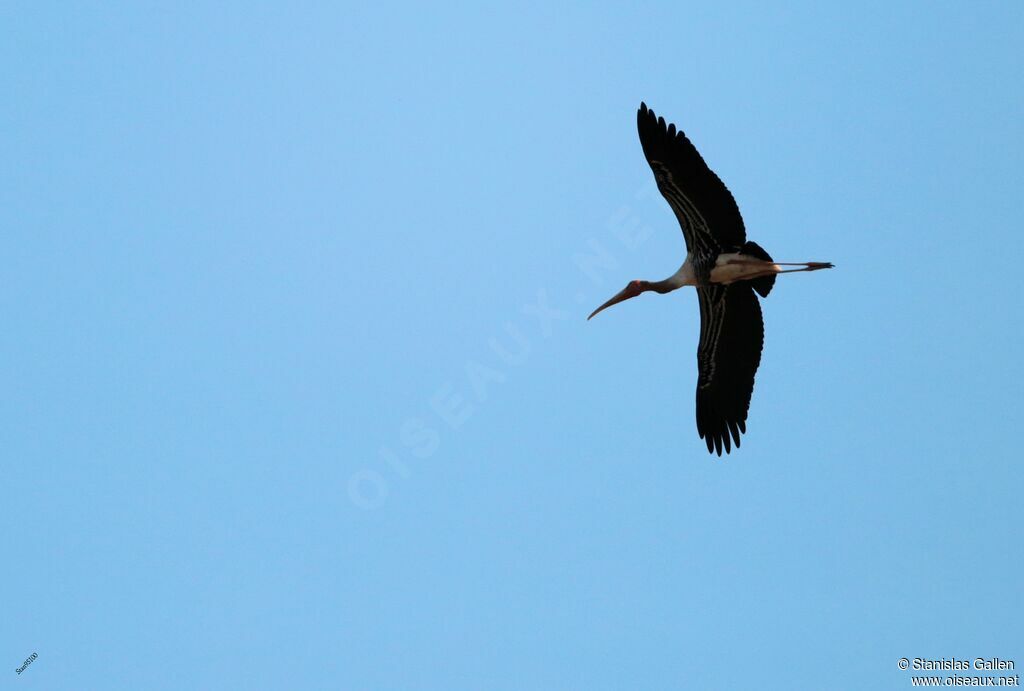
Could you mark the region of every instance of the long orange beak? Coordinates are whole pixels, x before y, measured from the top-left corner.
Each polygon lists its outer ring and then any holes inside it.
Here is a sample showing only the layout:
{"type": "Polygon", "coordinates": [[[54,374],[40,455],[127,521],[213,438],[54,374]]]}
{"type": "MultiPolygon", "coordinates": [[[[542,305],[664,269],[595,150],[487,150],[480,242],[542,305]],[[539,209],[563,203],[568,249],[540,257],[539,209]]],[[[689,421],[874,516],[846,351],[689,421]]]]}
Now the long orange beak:
{"type": "Polygon", "coordinates": [[[589,320],[597,314],[605,309],[621,302],[639,295],[642,291],[635,288],[630,284],[625,288],[599,307],[593,311],[587,319],[589,320]]]}

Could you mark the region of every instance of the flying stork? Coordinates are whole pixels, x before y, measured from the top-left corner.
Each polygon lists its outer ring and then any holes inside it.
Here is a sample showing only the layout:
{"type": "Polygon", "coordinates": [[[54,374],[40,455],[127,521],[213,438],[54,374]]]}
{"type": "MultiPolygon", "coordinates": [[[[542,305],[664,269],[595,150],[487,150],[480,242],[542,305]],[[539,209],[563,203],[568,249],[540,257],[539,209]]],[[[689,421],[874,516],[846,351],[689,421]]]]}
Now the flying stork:
{"type": "Polygon", "coordinates": [[[746,432],[746,418],[763,344],[763,321],[757,294],[764,298],[771,292],[777,274],[833,268],[832,262],[777,263],[755,242],[747,241],[743,220],[732,194],[705,162],[685,134],[641,103],[637,116],[639,138],[658,187],[672,209],[682,229],[687,251],[685,261],[676,273],[662,281],[635,280],[593,312],[588,320],[604,309],[648,291],[664,294],[685,286],[695,286],[698,296],[701,323],[697,357],[696,421],[698,433],[711,453],[730,452],[731,444],[740,447],[740,435],[746,432]]]}

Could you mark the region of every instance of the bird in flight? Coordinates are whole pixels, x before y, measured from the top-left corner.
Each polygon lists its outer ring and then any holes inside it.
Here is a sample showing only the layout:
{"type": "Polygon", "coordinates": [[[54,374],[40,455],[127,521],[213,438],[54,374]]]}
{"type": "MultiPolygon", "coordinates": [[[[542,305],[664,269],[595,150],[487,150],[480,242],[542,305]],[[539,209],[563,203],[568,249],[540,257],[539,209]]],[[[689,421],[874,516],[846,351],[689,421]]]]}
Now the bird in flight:
{"type": "Polygon", "coordinates": [[[731,445],[740,446],[740,435],[746,432],[746,419],[763,343],[763,320],[757,295],[766,298],[774,285],[776,274],[833,268],[832,262],[775,263],[759,245],[747,240],[743,221],[733,195],[705,162],[685,134],[641,103],[637,116],[639,139],[657,184],[681,226],[687,250],[685,261],[676,273],[662,281],[635,280],[593,312],[588,320],[606,308],[649,291],[665,294],[684,286],[695,286],[698,296],[700,316],[700,336],[697,351],[698,373],[696,396],[696,420],[698,433],[711,453],[730,453],[731,445]]]}

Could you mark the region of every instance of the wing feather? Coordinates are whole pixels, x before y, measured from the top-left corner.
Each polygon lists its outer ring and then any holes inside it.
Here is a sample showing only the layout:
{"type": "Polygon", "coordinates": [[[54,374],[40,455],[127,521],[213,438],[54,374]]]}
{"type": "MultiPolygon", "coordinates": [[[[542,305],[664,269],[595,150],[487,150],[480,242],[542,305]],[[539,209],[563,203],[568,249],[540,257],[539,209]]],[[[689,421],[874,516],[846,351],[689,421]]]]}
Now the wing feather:
{"type": "Polygon", "coordinates": [[[645,156],[654,173],[659,189],[673,210],[681,226],[688,251],[698,253],[712,252],[716,254],[726,248],[740,247],[745,241],[745,228],[736,202],[729,190],[709,167],[682,131],[677,131],[674,124],[668,124],[642,103],[637,114],[638,132],[645,156]]]}
{"type": "Polygon", "coordinates": [[[763,347],[763,320],[758,300],[748,283],[736,283],[729,285],[713,285],[697,288],[700,308],[701,332],[697,353],[698,365],[698,378],[696,394],[696,419],[699,436],[706,441],[709,452],[721,454],[723,449],[729,454],[732,445],[740,447],[740,435],[746,432],[745,422],[763,347]]]}

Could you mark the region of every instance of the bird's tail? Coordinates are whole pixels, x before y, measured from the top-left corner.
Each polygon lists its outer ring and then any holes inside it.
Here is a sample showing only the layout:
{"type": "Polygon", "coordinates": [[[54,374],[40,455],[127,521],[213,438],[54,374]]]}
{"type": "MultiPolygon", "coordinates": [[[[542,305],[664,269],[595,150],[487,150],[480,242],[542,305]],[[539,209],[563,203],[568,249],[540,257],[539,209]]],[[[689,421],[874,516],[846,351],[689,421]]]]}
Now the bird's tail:
{"type": "MultiPolygon", "coordinates": [[[[753,288],[762,298],[766,298],[774,285],[776,276],[772,274],[748,280],[753,288]]],[[[773,261],[766,251],[754,242],[747,241],[741,248],[741,253],[755,257],[769,262],[773,261]]]]}

